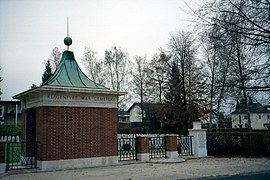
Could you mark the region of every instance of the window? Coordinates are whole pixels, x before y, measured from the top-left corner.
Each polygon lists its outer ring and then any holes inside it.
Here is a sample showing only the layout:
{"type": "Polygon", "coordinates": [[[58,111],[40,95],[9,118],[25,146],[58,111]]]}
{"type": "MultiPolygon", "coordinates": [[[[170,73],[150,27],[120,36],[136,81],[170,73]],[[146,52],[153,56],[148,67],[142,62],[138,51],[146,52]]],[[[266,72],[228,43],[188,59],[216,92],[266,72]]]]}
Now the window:
{"type": "Polygon", "coordinates": [[[247,119],[247,116],[244,116],[244,119],[247,119]]]}
{"type": "Polygon", "coordinates": [[[270,115],[267,115],[267,118],[270,119],[270,115]]]}
{"type": "Polygon", "coordinates": [[[245,127],[247,128],[247,123],[245,123],[245,127]]]}
{"type": "Polygon", "coordinates": [[[259,119],[261,119],[261,115],[259,115],[259,119]]]}

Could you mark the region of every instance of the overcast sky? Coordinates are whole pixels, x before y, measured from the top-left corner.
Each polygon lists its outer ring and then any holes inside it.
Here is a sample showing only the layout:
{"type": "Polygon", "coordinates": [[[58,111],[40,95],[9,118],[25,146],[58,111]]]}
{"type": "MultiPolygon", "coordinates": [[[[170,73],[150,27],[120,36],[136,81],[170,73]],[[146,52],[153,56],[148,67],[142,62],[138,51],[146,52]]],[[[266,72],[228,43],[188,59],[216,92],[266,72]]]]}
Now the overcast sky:
{"type": "Polygon", "coordinates": [[[0,58],[1,76],[3,80],[0,84],[3,93],[2,100],[11,100],[13,96],[30,88],[32,84],[40,85],[43,72],[44,72],[44,60],[48,58],[53,48],[57,46],[64,50],[67,48],[63,45],[63,40],[66,36],[66,20],[68,16],[70,20],[70,37],[74,40],[69,50],[74,51],[76,60],[82,68],[81,59],[85,46],[89,46],[98,52],[98,56],[104,56],[104,51],[110,48],[114,45],[121,46],[122,50],[129,53],[131,59],[136,55],[147,56],[149,59],[154,53],[158,52],[158,47],[166,47],[170,34],[178,30],[190,28],[189,16],[180,9],[188,10],[186,3],[192,8],[196,8],[198,5],[196,0],[56,0],[0,0],[0,58]]]}

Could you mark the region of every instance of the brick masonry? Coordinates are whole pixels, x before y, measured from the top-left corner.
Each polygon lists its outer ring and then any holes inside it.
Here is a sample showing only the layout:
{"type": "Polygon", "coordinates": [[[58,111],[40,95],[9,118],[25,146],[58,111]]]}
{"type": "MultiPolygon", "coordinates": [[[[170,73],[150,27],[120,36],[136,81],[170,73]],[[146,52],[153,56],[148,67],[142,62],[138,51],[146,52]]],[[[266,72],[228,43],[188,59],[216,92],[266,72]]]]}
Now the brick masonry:
{"type": "Polygon", "coordinates": [[[148,153],[149,149],[149,138],[147,137],[138,137],[136,138],[137,144],[137,153],[148,153]]]}
{"type": "Polygon", "coordinates": [[[117,109],[115,108],[69,107],[38,107],[36,110],[36,140],[41,142],[38,146],[38,154],[37,159],[42,161],[66,159],[71,159],[95,157],[117,156],[117,109]]]}
{"type": "Polygon", "coordinates": [[[177,136],[165,136],[165,147],[166,151],[177,151],[177,136]]]}

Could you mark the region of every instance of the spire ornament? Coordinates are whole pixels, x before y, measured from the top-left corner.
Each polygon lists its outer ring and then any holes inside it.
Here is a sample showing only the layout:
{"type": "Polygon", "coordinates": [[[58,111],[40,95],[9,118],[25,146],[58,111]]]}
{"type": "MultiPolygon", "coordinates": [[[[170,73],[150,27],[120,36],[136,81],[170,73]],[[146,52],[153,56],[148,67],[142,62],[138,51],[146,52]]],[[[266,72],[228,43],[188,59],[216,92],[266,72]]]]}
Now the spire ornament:
{"type": "Polygon", "coordinates": [[[69,51],[69,46],[72,44],[72,40],[69,36],[69,19],[67,16],[67,37],[65,37],[64,42],[64,43],[67,47],[67,51],[69,51]]]}

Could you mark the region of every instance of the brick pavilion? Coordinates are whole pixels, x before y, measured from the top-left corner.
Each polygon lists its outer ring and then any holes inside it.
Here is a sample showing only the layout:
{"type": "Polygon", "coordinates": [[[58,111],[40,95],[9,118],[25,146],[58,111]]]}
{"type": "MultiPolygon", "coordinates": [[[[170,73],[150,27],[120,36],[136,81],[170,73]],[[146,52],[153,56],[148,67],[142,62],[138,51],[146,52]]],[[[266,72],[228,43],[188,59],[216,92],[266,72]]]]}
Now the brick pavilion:
{"type": "MultiPolygon", "coordinates": [[[[79,67],[72,51],[67,50],[63,52],[60,63],[54,73],[45,83],[38,87],[26,91],[16,95],[13,98],[21,100],[22,112],[22,140],[27,142],[38,141],[37,152],[37,162],[39,167],[43,170],[61,169],[113,165],[118,163],[117,150],[117,108],[118,96],[125,95],[125,92],[113,91],[89,79],[82,71],[79,67]]],[[[64,41],[67,46],[71,45],[72,41],[68,36],[64,41]]],[[[31,147],[28,152],[24,156],[31,156],[31,147]]]]}

